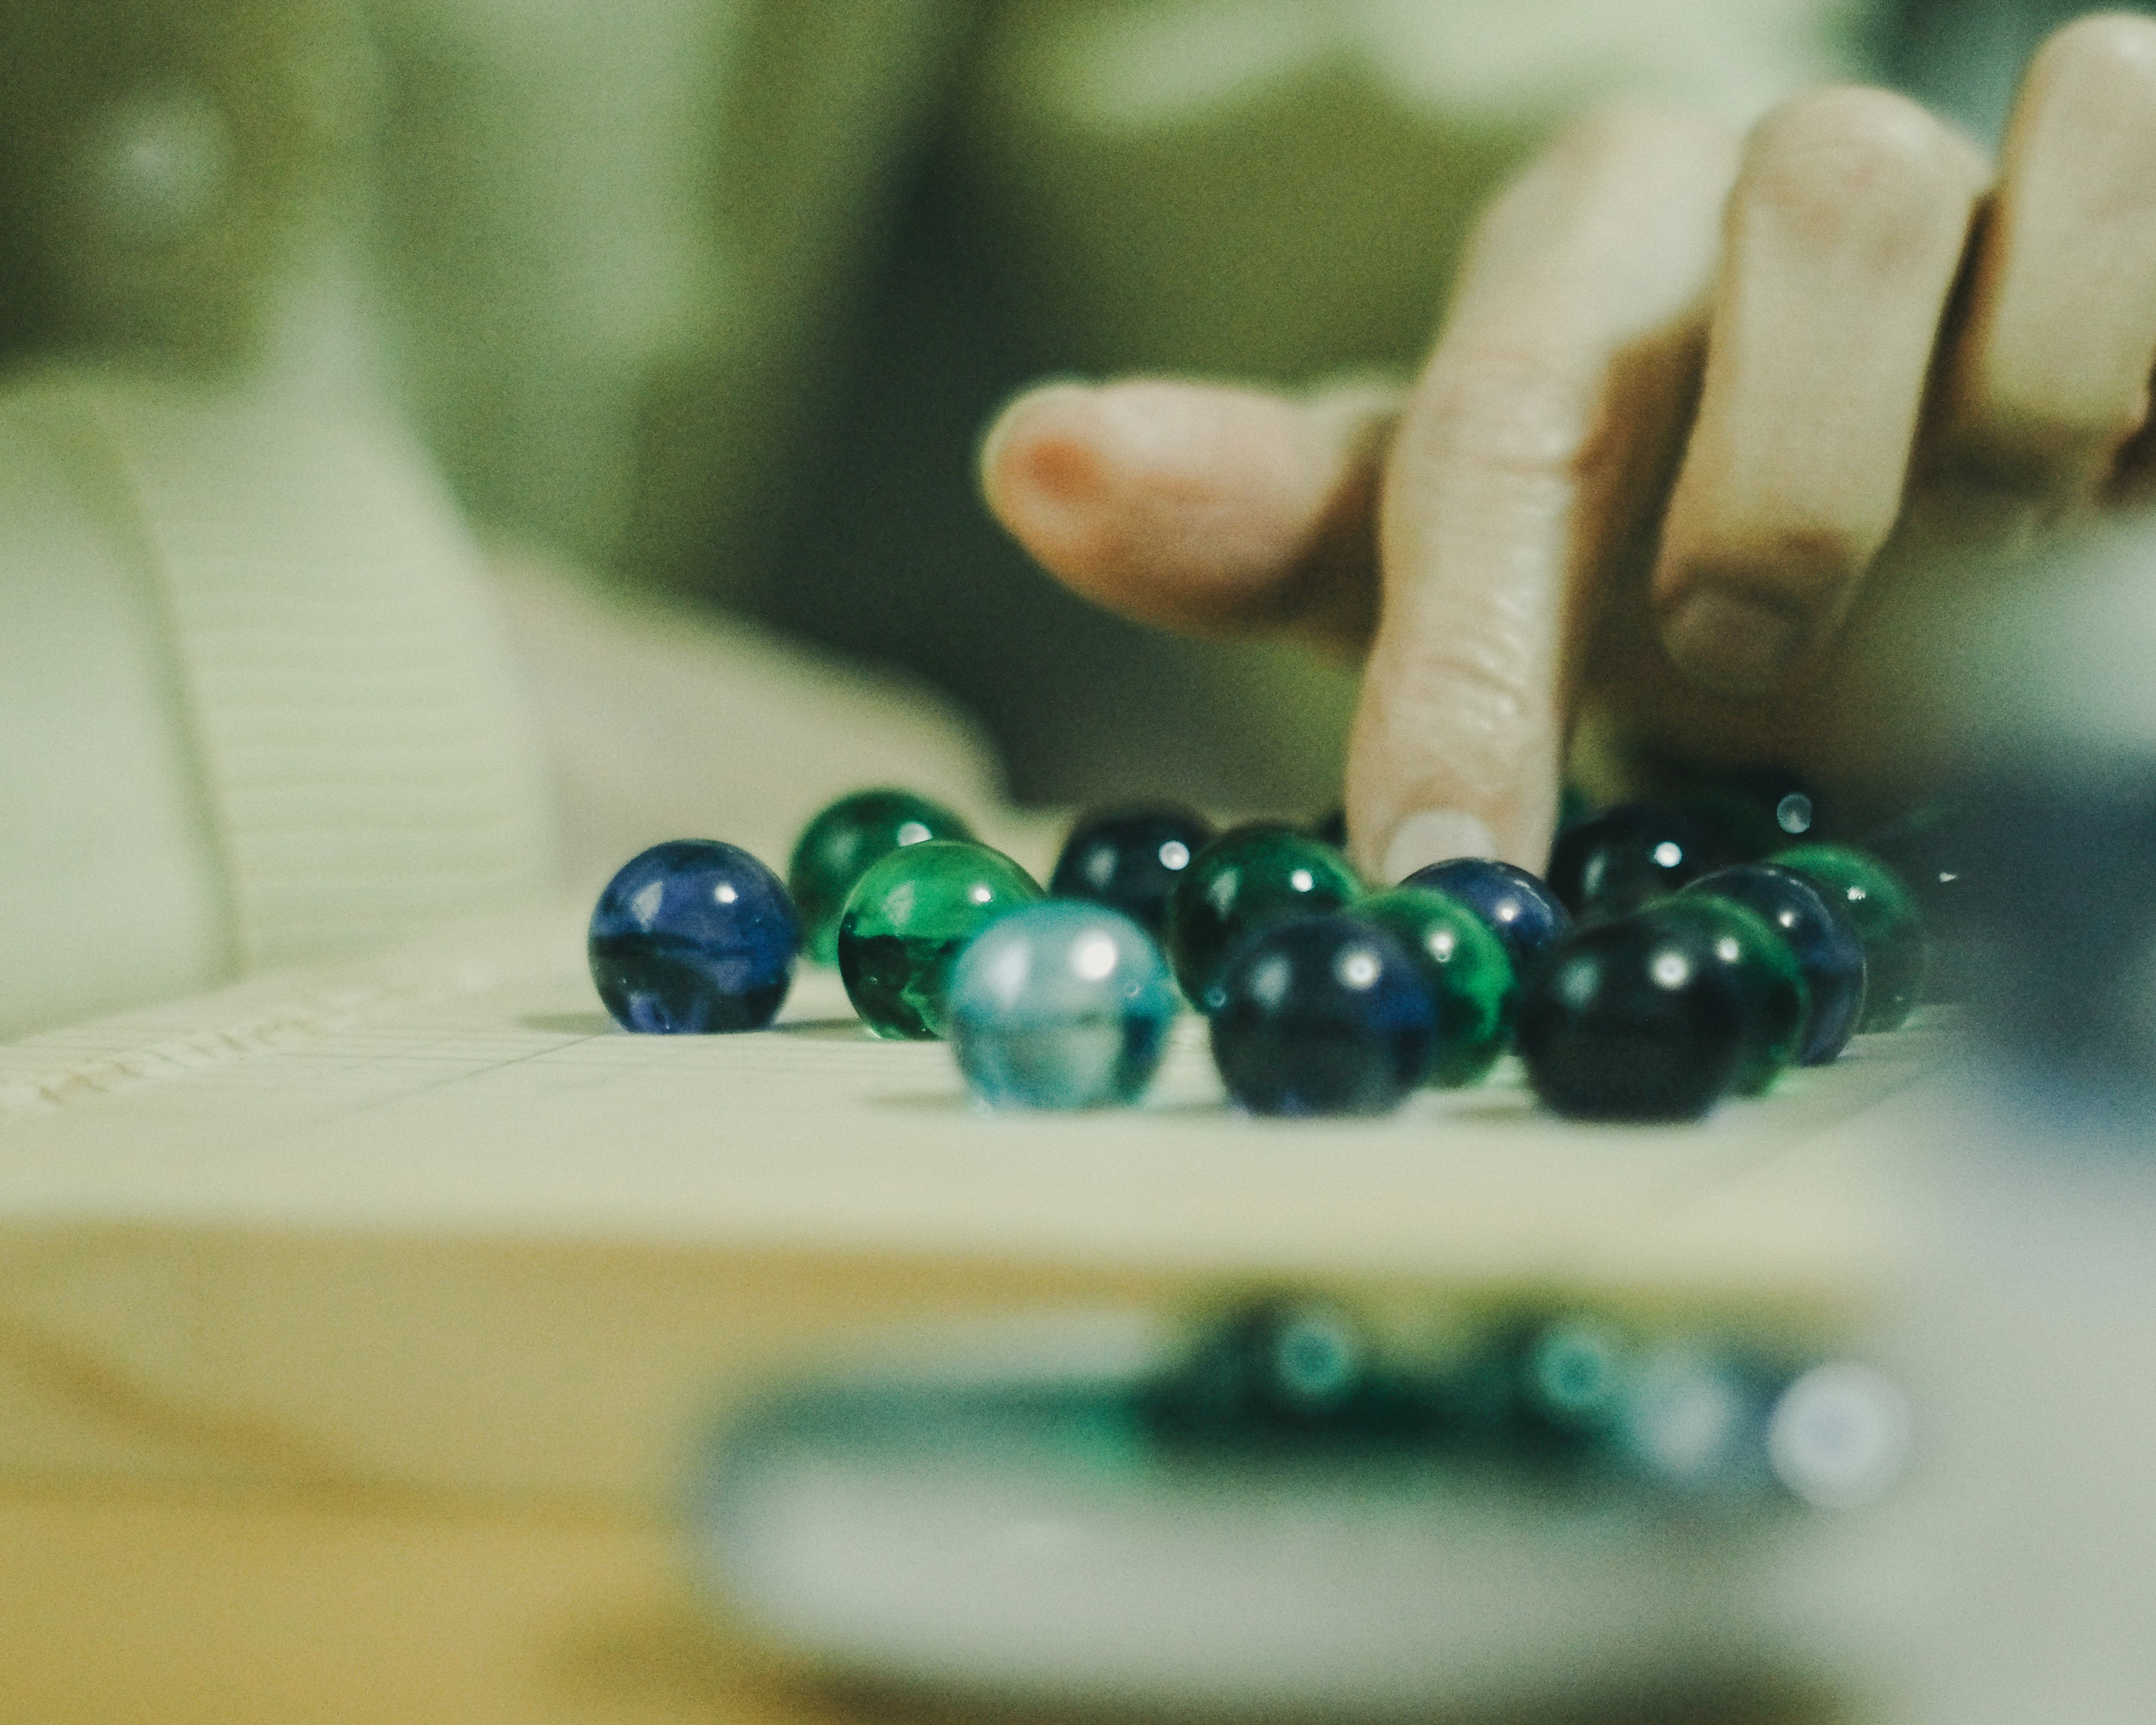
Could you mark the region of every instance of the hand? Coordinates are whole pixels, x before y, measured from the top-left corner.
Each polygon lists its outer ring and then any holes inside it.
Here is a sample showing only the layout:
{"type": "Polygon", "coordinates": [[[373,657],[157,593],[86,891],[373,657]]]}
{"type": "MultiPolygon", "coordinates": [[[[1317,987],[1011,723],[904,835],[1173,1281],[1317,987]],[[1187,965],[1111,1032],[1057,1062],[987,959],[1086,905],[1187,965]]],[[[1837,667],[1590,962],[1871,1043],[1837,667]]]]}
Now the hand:
{"type": "Polygon", "coordinates": [[[1404,396],[1361,387],[1302,398],[1168,380],[1045,388],[1013,403],[983,444],[983,490],[1006,527],[1066,584],[1132,618],[1194,631],[1284,629],[1369,655],[1347,778],[1351,845],[1366,872],[1391,880],[1440,855],[1490,853],[1538,869],[1546,854],[1566,752],[1596,789],[1635,785],[1660,762],[1782,764],[1861,804],[1892,798],[1928,759],[1923,652],[1988,558],[2144,482],[2156,449],[2145,429],[2156,343],[2156,22],[2110,15],[2069,25],[2032,62],[1997,171],[1943,123],[1887,91],[1831,88],[1794,99],[1742,138],[1700,120],[1628,111],[1594,116],[1559,141],[1486,214],[1426,367],[1404,396]]]}

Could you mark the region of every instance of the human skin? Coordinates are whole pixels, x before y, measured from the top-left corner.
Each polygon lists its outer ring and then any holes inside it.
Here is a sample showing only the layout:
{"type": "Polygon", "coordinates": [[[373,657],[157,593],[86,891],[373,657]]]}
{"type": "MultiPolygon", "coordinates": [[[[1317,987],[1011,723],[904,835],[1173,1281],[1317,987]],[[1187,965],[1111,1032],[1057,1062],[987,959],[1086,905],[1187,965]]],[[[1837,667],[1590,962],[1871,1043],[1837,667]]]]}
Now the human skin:
{"type": "Polygon", "coordinates": [[[1545,856],[1567,756],[1603,789],[1634,788],[1661,762],[1777,762],[1862,806],[1888,806],[1943,748],[1923,696],[1928,644],[2035,537],[2146,490],[2156,451],[2146,426],[2156,341],[2156,21],[2107,14],[2066,26],[2031,61],[1998,163],[1905,98],[1877,90],[1827,88],[1793,99],[1743,135],[1693,116],[1634,110],[1593,115],[1563,137],[1486,213],[1419,378],[1398,395],[1363,385],[1301,397],[1168,378],[1046,386],[1011,403],[983,444],[983,490],[1005,527],[1072,588],[1137,619],[1196,632],[1287,631],[1368,658],[1346,790],[1352,850],[1367,872],[1393,880],[1442,855],[1488,853],[1536,869],[1545,856]]]}

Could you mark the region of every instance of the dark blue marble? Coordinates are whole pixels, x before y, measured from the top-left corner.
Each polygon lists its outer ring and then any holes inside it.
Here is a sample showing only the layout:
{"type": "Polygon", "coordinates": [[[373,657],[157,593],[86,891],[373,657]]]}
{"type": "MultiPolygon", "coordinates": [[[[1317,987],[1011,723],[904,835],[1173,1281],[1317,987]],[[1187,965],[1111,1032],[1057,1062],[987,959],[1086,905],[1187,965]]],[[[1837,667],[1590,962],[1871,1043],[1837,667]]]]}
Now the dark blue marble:
{"type": "Polygon", "coordinates": [[[1748,863],[1712,871],[1689,885],[1681,896],[1712,895],[1732,900],[1753,911],[1789,945],[1806,984],[1810,1002],[1796,1063],[1811,1066],[1831,1061],[1847,1045],[1861,1016],[1865,997],[1866,968],[1862,946],[1851,922],[1804,877],[1777,864],[1748,863]]]}
{"type": "Polygon", "coordinates": [[[1211,823],[1193,811],[1179,808],[1149,806],[1107,809],[1083,817],[1067,839],[1048,885],[1050,897],[1085,900],[1110,906],[1132,919],[1157,940],[1163,937],[1170,892],[1194,858],[1216,836],[1211,823]]]}
{"type": "Polygon", "coordinates": [[[677,840],[654,846],[625,865],[603,891],[591,921],[588,947],[592,978],[607,1009],[623,1029],[660,1034],[726,1032],[760,1029],[770,1022],[786,997],[801,942],[800,923],[784,886],[772,870],[741,848],[716,840],[677,840]]]}
{"type": "Polygon", "coordinates": [[[1171,973],[1153,940],[1130,918],[1106,906],[1053,900],[1006,913],[970,941],[955,966],[945,1005],[945,1033],[973,1094],[991,1106],[1067,1109],[1127,1105],[1139,1099],[1160,1066],[1179,1002],[1171,973]]]}
{"type": "Polygon", "coordinates": [[[1579,922],[1625,916],[1675,891],[1727,859],[1706,829],[1685,814],[1646,803],[1625,803],[1604,809],[1563,831],[1553,846],[1548,886],[1579,922]]]}
{"type": "Polygon", "coordinates": [[[1713,961],[1697,928],[1650,911],[1578,929],[1550,952],[1523,983],[1515,1040],[1537,1096],[1556,1112],[1571,1118],[1625,1121],[1676,1121],[1698,1117],[1731,1090],[1738,1081],[1744,1050],[1744,1004],[1735,980],[1713,961]]]}
{"type": "Polygon", "coordinates": [[[1524,870],[1496,860],[1461,858],[1440,861],[1414,872],[1402,885],[1440,891],[1458,900],[1482,919],[1503,943],[1517,972],[1524,974],[1535,959],[1573,927],[1572,915],[1546,884],[1524,870]]]}
{"type": "Polygon", "coordinates": [[[1249,937],[1231,955],[1216,985],[1210,1031],[1213,1056],[1233,1103],[1247,1112],[1265,1115],[1379,1114],[1391,1111],[1417,1086],[1436,1047],[1436,1007],[1414,960],[1389,933],[1350,916],[1332,915],[1275,922],[1249,937]]]}

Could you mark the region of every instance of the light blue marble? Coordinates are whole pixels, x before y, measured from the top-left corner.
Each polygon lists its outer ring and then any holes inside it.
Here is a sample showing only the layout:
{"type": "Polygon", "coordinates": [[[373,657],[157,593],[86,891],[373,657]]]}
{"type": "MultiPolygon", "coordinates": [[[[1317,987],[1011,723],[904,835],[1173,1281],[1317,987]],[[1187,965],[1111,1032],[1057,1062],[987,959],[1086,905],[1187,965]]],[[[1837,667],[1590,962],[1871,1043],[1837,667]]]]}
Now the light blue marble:
{"type": "Polygon", "coordinates": [[[999,918],[968,946],[956,966],[947,1000],[946,1034],[973,1094],[994,1106],[1072,1109],[1127,1105],[1141,1097],[1159,1068],[1178,1002],[1173,978],[1158,946],[1131,918],[1100,905],[1058,900],[1027,907],[999,918]]]}

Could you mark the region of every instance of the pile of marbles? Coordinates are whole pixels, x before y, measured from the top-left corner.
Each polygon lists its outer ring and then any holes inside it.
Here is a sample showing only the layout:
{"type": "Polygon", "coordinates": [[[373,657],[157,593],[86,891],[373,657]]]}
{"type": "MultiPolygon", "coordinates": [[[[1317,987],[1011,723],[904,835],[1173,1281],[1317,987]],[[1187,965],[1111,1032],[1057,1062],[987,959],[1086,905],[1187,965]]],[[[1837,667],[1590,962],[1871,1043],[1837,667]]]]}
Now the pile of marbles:
{"type": "Polygon", "coordinates": [[[1187,1006],[1206,1017],[1213,1057],[1231,1103],[1251,1115],[1381,1115],[1419,1089],[1473,1086],[1516,1050],[1540,1100],[1567,1118],[1645,1121],[1695,1119],[1727,1096],[1763,1094],[1789,1067],[1830,1062],[1857,1033],[1897,1028],[1922,996],[1927,938],[1916,893],[1878,855],[1808,841],[1812,803],[1799,791],[1682,810],[1638,803],[1567,811],[1544,879],[1495,859],[1455,858],[1373,891],[1338,848],[1337,816],[1309,828],[1256,823],[1220,831],[1188,809],[1138,806],[1091,814],[1070,832],[1045,891],[947,808],[901,790],[846,796],[817,815],[798,839],[785,881],[738,846],[696,839],[659,845],[628,863],[603,893],[590,927],[591,968],[603,1000],[624,1029],[662,1033],[741,1030],[768,1024],[785,998],[798,953],[837,968],[863,1024],[877,1037],[947,1040],[973,1094],[990,1106],[1067,1109],[1128,1105],[1141,1100],[1163,1062],[1174,1017],[1187,1006]]]}

